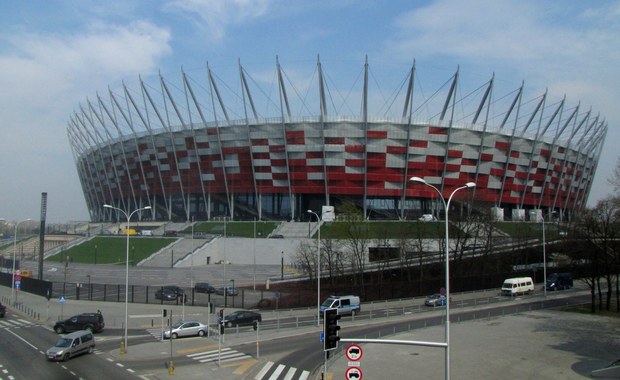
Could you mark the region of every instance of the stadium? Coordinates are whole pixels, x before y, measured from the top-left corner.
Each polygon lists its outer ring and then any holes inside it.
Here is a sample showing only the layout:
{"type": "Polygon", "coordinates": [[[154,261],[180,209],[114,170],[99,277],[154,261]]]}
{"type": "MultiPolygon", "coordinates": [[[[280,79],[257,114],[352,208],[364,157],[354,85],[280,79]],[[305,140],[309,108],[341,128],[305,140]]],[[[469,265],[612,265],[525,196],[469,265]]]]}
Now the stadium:
{"type": "Polygon", "coordinates": [[[381,79],[366,61],[360,67],[353,85],[336,86],[318,57],[307,77],[287,73],[277,60],[270,84],[260,72],[254,77],[239,62],[226,83],[209,66],[196,74],[183,71],[173,80],[160,75],[149,82],[141,78],[134,87],[123,85],[82,103],[69,119],[67,133],[90,216],[93,221],[112,221],[116,215],[105,204],[129,211],[149,206],[151,210],[140,212],[140,219],[167,221],[213,220],[223,218],[234,220],[309,220],[308,211],[352,201],[368,219],[410,219],[439,210],[436,191],[426,186],[415,186],[407,180],[416,175],[435,187],[446,197],[469,181],[477,184],[466,196],[490,207],[499,220],[522,220],[546,209],[566,215],[586,205],[607,131],[605,118],[579,105],[571,106],[565,98],[553,101],[547,91],[527,98],[524,84],[496,96],[501,91],[494,76],[469,88],[459,68],[427,96],[419,83],[426,81],[413,64],[405,69],[388,97],[380,87],[381,79]],[[360,111],[351,112],[353,102],[360,111]]]}

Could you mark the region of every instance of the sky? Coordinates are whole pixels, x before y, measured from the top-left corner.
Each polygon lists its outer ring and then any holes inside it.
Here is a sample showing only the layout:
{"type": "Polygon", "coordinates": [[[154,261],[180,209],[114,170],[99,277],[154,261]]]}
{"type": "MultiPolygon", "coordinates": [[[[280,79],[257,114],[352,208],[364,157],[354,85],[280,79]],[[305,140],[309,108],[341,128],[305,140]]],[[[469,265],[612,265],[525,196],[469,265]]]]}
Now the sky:
{"type": "MultiPolygon", "coordinates": [[[[0,217],[10,221],[40,220],[41,192],[48,193],[47,223],[85,222],[89,218],[66,129],[71,115],[87,100],[125,83],[136,88],[139,78],[179,77],[182,70],[202,79],[207,65],[216,73],[237,70],[239,61],[259,80],[273,75],[276,57],[293,80],[303,84],[319,58],[330,78],[342,79],[343,93],[355,80],[367,57],[387,98],[406,75],[414,60],[420,81],[448,81],[457,69],[475,86],[483,85],[494,74],[499,86],[514,90],[524,83],[526,97],[535,98],[547,90],[554,102],[566,95],[568,101],[605,118],[609,129],[588,204],[592,205],[614,191],[608,182],[619,156],[614,141],[619,141],[620,102],[620,1],[597,2],[536,0],[512,1],[480,0],[442,0],[432,1],[388,0],[379,1],[361,0],[136,0],[132,1],[38,0],[15,2],[0,0],[0,207],[0,217]]],[[[227,83],[235,85],[239,79],[225,74],[227,83]]]]}

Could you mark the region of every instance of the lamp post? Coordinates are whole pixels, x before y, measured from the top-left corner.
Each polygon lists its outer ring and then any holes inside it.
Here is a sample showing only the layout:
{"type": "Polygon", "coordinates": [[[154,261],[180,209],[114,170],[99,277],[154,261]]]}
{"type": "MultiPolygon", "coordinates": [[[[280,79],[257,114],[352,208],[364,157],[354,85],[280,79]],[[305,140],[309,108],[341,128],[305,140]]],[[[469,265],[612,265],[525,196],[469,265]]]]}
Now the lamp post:
{"type": "Polygon", "coordinates": [[[128,320],[128,291],[129,269],[129,226],[130,220],[134,213],[145,210],[151,209],[150,206],[143,207],[135,210],[128,215],[124,210],[107,204],[104,204],[104,207],[116,210],[124,214],[127,220],[126,232],[126,266],[125,289],[125,320],[123,344],[121,347],[121,354],[125,354],[127,346],[128,320]]]}
{"type": "Polygon", "coordinates": [[[546,278],[547,278],[546,269],[547,265],[546,264],[546,252],[545,231],[545,217],[543,212],[542,219],[542,241],[543,263],[543,285],[544,295],[545,299],[547,297],[547,293],[546,278]]]}
{"type": "Polygon", "coordinates": [[[475,187],[477,185],[473,182],[469,182],[462,186],[455,189],[449,196],[447,201],[447,203],[439,189],[419,177],[411,177],[408,181],[423,184],[433,189],[439,196],[443,203],[445,210],[445,284],[446,310],[445,333],[445,341],[446,345],[445,358],[445,378],[450,380],[450,282],[449,249],[449,208],[452,197],[458,191],[463,189],[475,187]]]}
{"type": "Polygon", "coordinates": [[[15,273],[16,267],[15,269],[16,255],[17,235],[18,227],[21,223],[32,220],[30,219],[26,219],[15,224],[14,229],[14,247],[12,265],[12,276],[11,297],[11,303],[12,301],[15,305],[15,273]]]}
{"type": "Polygon", "coordinates": [[[91,275],[89,274],[87,275],[88,283],[88,294],[89,300],[92,300],[91,282],[91,275]]]}
{"type": "Polygon", "coordinates": [[[94,265],[98,264],[97,263],[97,244],[95,244],[94,247],[94,265]]]}
{"type": "Polygon", "coordinates": [[[320,327],[320,282],[321,276],[320,272],[321,268],[320,263],[320,230],[321,226],[320,225],[321,221],[317,213],[316,213],[311,210],[307,210],[307,212],[313,214],[317,219],[318,226],[317,245],[317,327],[320,327]]]}

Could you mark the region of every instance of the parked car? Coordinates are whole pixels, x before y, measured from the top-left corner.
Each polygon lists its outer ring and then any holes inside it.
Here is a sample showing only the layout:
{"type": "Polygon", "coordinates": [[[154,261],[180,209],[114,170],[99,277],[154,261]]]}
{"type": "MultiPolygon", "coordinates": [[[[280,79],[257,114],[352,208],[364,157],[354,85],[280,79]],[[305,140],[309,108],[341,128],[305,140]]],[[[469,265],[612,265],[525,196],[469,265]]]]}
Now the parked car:
{"type": "Polygon", "coordinates": [[[163,335],[164,339],[169,339],[172,335],[172,339],[175,339],[179,337],[192,336],[204,336],[208,334],[208,327],[207,325],[197,321],[181,321],[176,323],[170,328],[164,329],[163,335]]]}
{"type": "Polygon", "coordinates": [[[56,333],[60,334],[82,330],[89,330],[92,332],[100,332],[104,329],[105,325],[104,319],[101,313],[97,312],[98,313],[83,313],[72,317],[68,319],[56,322],[53,328],[56,333]]]}
{"type": "Polygon", "coordinates": [[[433,221],[437,221],[437,219],[434,215],[430,214],[423,214],[422,216],[417,219],[420,221],[428,222],[433,221]]]}
{"type": "Polygon", "coordinates": [[[184,296],[184,290],[178,286],[172,285],[167,285],[169,286],[164,286],[157,290],[155,294],[155,299],[166,300],[175,300],[184,296]]]}
{"type": "Polygon", "coordinates": [[[237,296],[238,294],[238,288],[236,288],[225,286],[227,287],[221,287],[217,289],[216,289],[215,293],[218,295],[222,295],[226,294],[228,296],[237,296]]]}
{"type": "Polygon", "coordinates": [[[216,290],[213,286],[208,283],[204,282],[197,282],[194,286],[195,291],[199,293],[214,293],[217,291],[216,290]]]}
{"type": "Polygon", "coordinates": [[[46,351],[46,356],[48,360],[60,360],[65,361],[75,356],[85,353],[93,353],[95,348],[95,341],[92,332],[88,331],[78,331],[64,336],[57,341],[55,345],[46,351]]]}
{"type": "Polygon", "coordinates": [[[251,311],[244,310],[240,310],[229,314],[224,317],[224,327],[247,326],[254,326],[254,329],[256,329],[257,323],[262,321],[262,317],[260,313],[251,311]]]}
{"type": "Polygon", "coordinates": [[[434,306],[432,307],[441,306],[445,306],[446,304],[446,297],[443,295],[437,293],[437,294],[430,295],[426,297],[424,304],[427,306],[434,306]]]}
{"type": "Polygon", "coordinates": [[[6,306],[5,306],[0,303],[0,317],[5,317],[6,313],[6,306]]]}

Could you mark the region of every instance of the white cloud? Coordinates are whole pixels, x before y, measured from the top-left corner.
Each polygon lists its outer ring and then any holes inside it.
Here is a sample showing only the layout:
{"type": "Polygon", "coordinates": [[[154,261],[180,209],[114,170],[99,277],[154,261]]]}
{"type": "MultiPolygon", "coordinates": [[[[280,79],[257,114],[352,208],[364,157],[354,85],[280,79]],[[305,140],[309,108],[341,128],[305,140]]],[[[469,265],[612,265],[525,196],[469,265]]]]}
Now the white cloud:
{"type": "Polygon", "coordinates": [[[33,216],[38,215],[40,191],[50,191],[50,207],[57,213],[49,212],[50,217],[56,216],[57,220],[67,220],[76,214],[76,208],[86,217],[79,185],[75,172],[67,173],[75,168],[66,135],[66,126],[72,110],[87,97],[93,97],[96,90],[105,91],[107,85],[125,77],[152,72],[158,67],[160,59],[171,52],[169,31],[142,20],[125,25],[107,25],[100,22],[93,23],[88,29],[80,32],[51,34],[33,33],[4,36],[4,45],[0,59],[0,87],[9,90],[0,92],[2,130],[11,132],[4,133],[0,141],[0,158],[4,168],[19,169],[19,176],[11,170],[0,170],[0,205],[7,206],[2,217],[12,219],[12,213],[33,216]],[[60,195],[70,190],[76,192],[74,196],[64,197],[60,195]],[[24,204],[15,204],[16,193],[22,195],[16,199],[24,204]],[[59,200],[66,202],[61,207],[59,200]]]}
{"type": "Polygon", "coordinates": [[[225,36],[227,27],[234,25],[239,25],[265,15],[272,0],[229,0],[225,1],[215,0],[173,0],[167,6],[168,9],[175,10],[180,10],[188,14],[196,29],[209,31],[206,37],[219,43],[225,36]]]}

